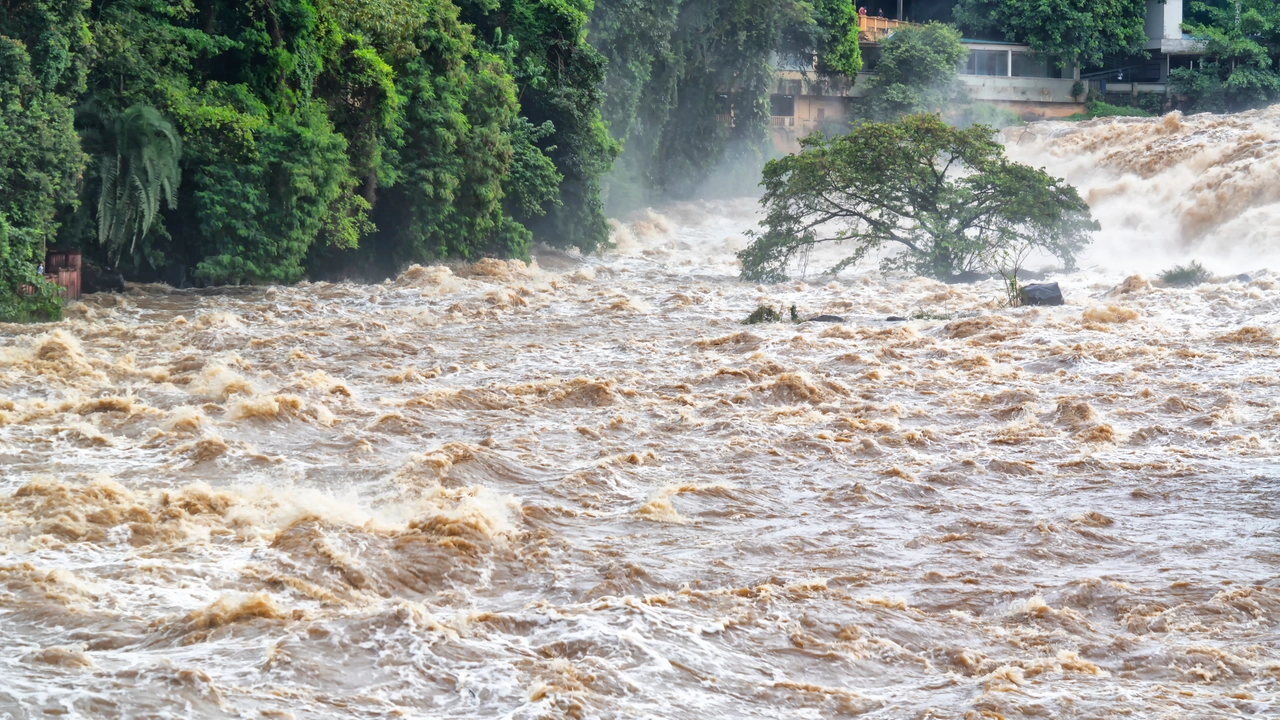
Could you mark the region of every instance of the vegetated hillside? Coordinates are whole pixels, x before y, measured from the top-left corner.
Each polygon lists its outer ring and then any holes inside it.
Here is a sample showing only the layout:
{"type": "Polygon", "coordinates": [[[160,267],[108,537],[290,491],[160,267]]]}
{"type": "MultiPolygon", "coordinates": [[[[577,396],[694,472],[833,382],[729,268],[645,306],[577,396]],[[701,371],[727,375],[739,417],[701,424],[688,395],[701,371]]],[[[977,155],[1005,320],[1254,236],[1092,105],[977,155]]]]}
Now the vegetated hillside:
{"type": "Polygon", "coordinates": [[[68,2],[0,2],[0,196],[12,288],[48,245],[81,246],[95,263],[120,268],[129,276],[183,278],[212,283],[292,282],[310,274],[381,276],[408,262],[448,257],[525,256],[533,240],[590,252],[608,243],[601,180],[629,139],[646,188],[692,177],[718,160],[729,136],[714,119],[715,91],[737,85],[750,96],[738,132],[757,153],[765,137],[769,54],[781,47],[784,26],[798,50],[839,54],[838,70],[857,72],[856,20],[849,0],[818,3],[601,3],[566,0],[276,0],[269,2],[127,0],[68,2]],[[598,50],[586,30],[594,10],[598,50]],[[666,122],[679,108],[691,122],[666,122]]]}

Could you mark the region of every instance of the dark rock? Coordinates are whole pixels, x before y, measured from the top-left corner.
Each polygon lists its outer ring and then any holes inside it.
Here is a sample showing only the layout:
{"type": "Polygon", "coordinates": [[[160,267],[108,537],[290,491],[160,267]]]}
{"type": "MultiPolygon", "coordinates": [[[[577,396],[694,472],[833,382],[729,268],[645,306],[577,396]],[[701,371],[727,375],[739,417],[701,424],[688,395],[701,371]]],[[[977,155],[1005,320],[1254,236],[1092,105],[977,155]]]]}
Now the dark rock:
{"type": "Polygon", "coordinates": [[[900,316],[890,316],[886,318],[886,322],[906,322],[907,318],[900,316]]]}
{"type": "Polygon", "coordinates": [[[86,267],[82,269],[81,292],[85,294],[104,292],[110,292],[125,293],[125,287],[123,275],[117,271],[109,271],[93,267],[86,267]]]}
{"type": "Polygon", "coordinates": [[[1252,278],[1248,274],[1242,273],[1235,277],[1238,281],[1246,283],[1251,282],[1252,278]]]}
{"type": "Polygon", "coordinates": [[[978,282],[989,279],[992,275],[970,271],[966,271],[944,278],[943,281],[948,284],[962,284],[978,282]]]}
{"type": "Polygon", "coordinates": [[[1031,284],[1023,286],[1018,290],[1022,306],[1059,306],[1064,304],[1064,299],[1057,282],[1051,283],[1031,284]]]}
{"type": "Polygon", "coordinates": [[[1016,272],[1017,279],[1022,280],[1042,280],[1046,278],[1048,274],[1047,272],[1018,269],[1016,272]]]}
{"type": "Polygon", "coordinates": [[[823,322],[840,323],[844,322],[844,318],[839,316],[825,314],[810,318],[809,322],[823,322]]]}

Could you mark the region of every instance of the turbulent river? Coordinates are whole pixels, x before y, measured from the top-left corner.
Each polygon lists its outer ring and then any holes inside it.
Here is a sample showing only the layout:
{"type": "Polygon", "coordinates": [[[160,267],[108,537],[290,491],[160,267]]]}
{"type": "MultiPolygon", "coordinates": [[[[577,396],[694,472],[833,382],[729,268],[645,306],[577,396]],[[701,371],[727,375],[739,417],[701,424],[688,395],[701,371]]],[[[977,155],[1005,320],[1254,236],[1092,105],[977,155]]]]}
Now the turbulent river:
{"type": "Polygon", "coordinates": [[[1012,153],[1076,182],[1105,226],[1078,273],[1054,275],[1069,299],[1065,307],[1004,309],[996,281],[960,286],[882,275],[872,267],[821,277],[824,257],[810,258],[806,278],[766,288],[737,281],[734,255],[757,216],[753,200],[673,204],[617,224],[618,249],[597,258],[542,252],[533,266],[488,260],[469,267],[413,267],[389,283],[179,291],[136,285],[123,296],[86,296],[59,326],[4,326],[0,350],[0,717],[565,718],[1192,718],[1275,715],[1280,698],[1280,274],[1265,271],[1280,247],[1280,114],[1043,124],[1007,132],[1012,153]],[[1160,288],[1136,276],[1194,256],[1222,277],[1194,288],[1160,288]],[[759,303],[843,316],[842,323],[740,324],[759,303]]]}

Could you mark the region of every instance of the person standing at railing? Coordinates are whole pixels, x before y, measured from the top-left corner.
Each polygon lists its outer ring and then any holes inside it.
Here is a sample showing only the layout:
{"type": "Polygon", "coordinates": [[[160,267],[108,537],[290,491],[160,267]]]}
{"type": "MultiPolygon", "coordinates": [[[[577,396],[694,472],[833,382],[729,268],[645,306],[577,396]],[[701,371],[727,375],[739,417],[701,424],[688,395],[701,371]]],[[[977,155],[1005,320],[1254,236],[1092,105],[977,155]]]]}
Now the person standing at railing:
{"type": "Polygon", "coordinates": [[[867,10],[865,6],[858,8],[858,14],[861,20],[867,18],[867,10]]]}

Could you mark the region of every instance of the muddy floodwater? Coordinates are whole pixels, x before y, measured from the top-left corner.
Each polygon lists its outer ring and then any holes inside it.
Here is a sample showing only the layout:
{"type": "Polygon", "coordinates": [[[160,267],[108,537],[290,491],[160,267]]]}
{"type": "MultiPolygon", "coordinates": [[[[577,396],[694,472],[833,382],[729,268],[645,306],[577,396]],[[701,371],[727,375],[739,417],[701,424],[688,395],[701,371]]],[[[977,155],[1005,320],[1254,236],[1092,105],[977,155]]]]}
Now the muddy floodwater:
{"type": "Polygon", "coordinates": [[[1096,205],[1105,230],[1078,272],[1050,276],[1067,294],[1065,307],[1006,309],[997,281],[965,285],[882,275],[871,266],[826,278],[823,257],[810,258],[805,278],[769,287],[738,282],[734,255],[757,216],[753,200],[671,204],[616,224],[617,251],[586,258],[544,251],[532,266],[490,260],[471,267],[413,267],[391,282],[189,291],[138,285],[122,296],[86,296],[59,326],[3,326],[0,348],[0,717],[159,718],[1212,718],[1280,715],[1280,274],[1265,270],[1277,227],[1251,227],[1253,252],[1210,266],[1220,277],[1191,289],[1153,286],[1152,262],[1189,257],[1242,212],[1267,212],[1266,192],[1218,224],[1189,227],[1171,198],[1138,192],[1165,180],[1089,148],[1089,133],[1137,133],[1201,144],[1180,161],[1209,167],[1243,141],[1225,130],[1196,142],[1191,117],[1172,129],[1158,121],[1083,127],[1041,126],[1016,151],[1073,178],[1096,205]],[[842,323],[741,324],[759,304],[842,316],[842,323]]]}

